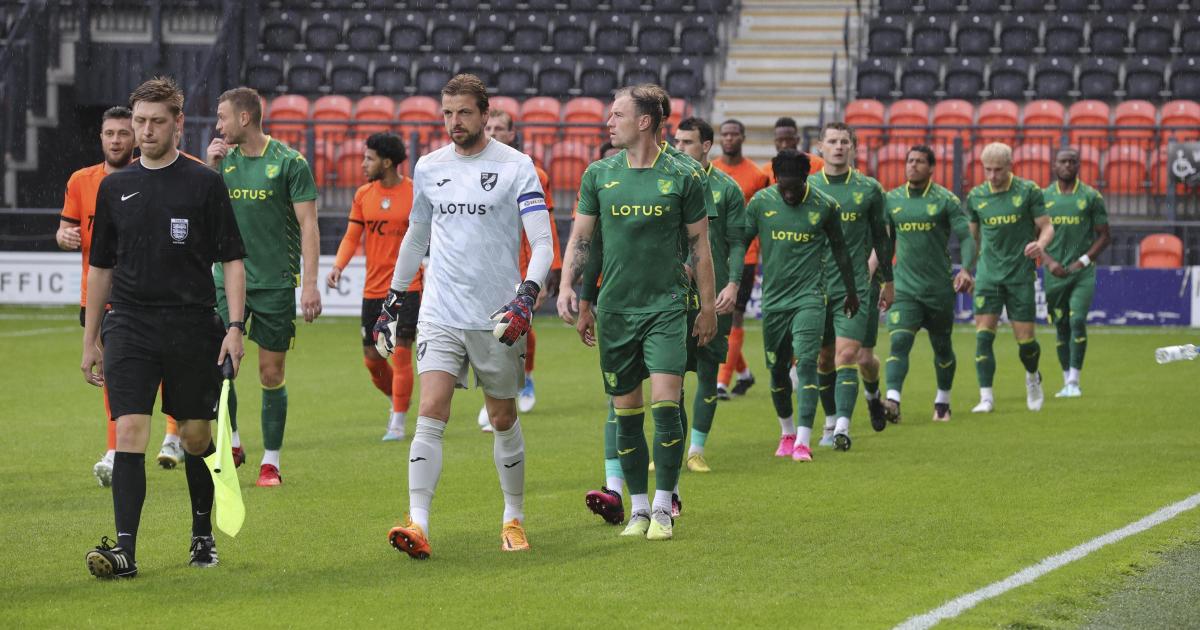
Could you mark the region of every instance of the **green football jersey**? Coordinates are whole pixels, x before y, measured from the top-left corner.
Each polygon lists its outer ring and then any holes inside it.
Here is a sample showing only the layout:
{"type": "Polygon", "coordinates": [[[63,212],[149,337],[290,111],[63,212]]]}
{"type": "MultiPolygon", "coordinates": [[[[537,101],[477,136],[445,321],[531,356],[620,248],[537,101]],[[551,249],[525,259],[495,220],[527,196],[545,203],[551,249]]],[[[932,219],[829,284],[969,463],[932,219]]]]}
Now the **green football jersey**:
{"type": "MultiPolygon", "coordinates": [[[[854,169],[850,169],[848,173],[838,176],[827,175],[823,170],[809,176],[808,183],[835,200],[840,207],[839,213],[842,231],[854,270],[856,286],[861,290],[868,288],[869,260],[873,248],[878,252],[879,264],[875,280],[892,281],[891,244],[884,226],[883,211],[885,193],[878,181],[854,169]]],[[[843,292],[841,280],[834,274],[828,274],[826,288],[829,296],[841,296],[843,292]]],[[[825,261],[827,268],[831,268],[833,262],[828,252],[825,261]]]]}
{"type": "MultiPolygon", "coordinates": [[[[300,280],[301,233],[293,204],[316,199],[318,195],[312,173],[303,155],[269,136],[262,157],[251,157],[243,154],[240,147],[233,148],[221,162],[220,166],[247,253],[245,264],[247,289],[296,288],[300,280]]],[[[221,265],[214,267],[214,276],[217,286],[224,286],[221,265]]]]}
{"type": "Polygon", "coordinates": [[[688,225],[706,219],[702,176],[695,169],[662,150],[648,169],[629,167],[626,151],[593,163],[584,172],[580,186],[578,213],[597,217],[601,238],[602,274],[603,280],[597,302],[597,309],[617,313],[652,313],[686,309],[688,280],[683,267],[687,254],[684,240],[680,236],[688,225]]]}
{"type": "MultiPolygon", "coordinates": [[[[666,142],[661,143],[663,153],[683,162],[699,174],[703,176],[704,168],[695,159],[666,142]]],[[[704,201],[705,215],[711,219],[718,216],[718,209],[710,194],[709,179],[704,177],[700,177],[705,195],[703,195],[704,201]]],[[[686,243],[686,232],[684,236],[686,243]]]]}
{"type": "Polygon", "coordinates": [[[843,282],[842,292],[855,290],[854,275],[842,235],[837,202],[812,186],[806,187],[806,192],[799,205],[793,207],[783,200],[776,184],[756,192],[746,209],[746,242],[759,237],[761,251],[763,280],[762,293],[762,310],[767,313],[792,309],[815,297],[825,299],[826,275],[833,275],[843,282]],[[827,250],[831,250],[838,269],[825,269],[824,260],[827,250]]]}
{"type": "Polygon", "coordinates": [[[912,191],[907,183],[887,192],[885,217],[895,240],[896,263],[894,277],[896,294],[919,298],[929,296],[942,300],[953,295],[951,260],[948,247],[950,234],[954,234],[959,240],[964,265],[970,265],[974,258],[974,240],[970,233],[966,216],[962,211],[960,200],[949,190],[931,181],[921,191],[912,191]]]}
{"type": "Polygon", "coordinates": [[[980,184],[970,191],[967,198],[967,211],[970,222],[978,224],[981,235],[977,279],[979,284],[1022,282],[1034,282],[1035,263],[1024,255],[1024,247],[1036,238],[1037,232],[1033,219],[1047,215],[1041,188],[1031,181],[1011,174],[1008,189],[998,192],[993,191],[990,183],[980,184]]]}
{"type": "Polygon", "coordinates": [[[1047,250],[1050,257],[1064,266],[1068,265],[1086,253],[1095,239],[1095,226],[1108,224],[1106,207],[1103,197],[1098,191],[1076,179],[1075,184],[1070,191],[1065,192],[1061,190],[1057,181],[1043,190],[1046,212],[1050,217],[1055,230],[1053,239],[1047,250]]]}
{"type": "Polygon", "coordinates": [[[732,178],[710,164],[705,174],[710,188],[710,197],[717,208],[717,216],[709,219],[708,232],[714,267],[716,292],[720,292],[731,280],[740,282],[746,247],[743,235],[745,228],[745,202],[740,188],[732,178]]]}

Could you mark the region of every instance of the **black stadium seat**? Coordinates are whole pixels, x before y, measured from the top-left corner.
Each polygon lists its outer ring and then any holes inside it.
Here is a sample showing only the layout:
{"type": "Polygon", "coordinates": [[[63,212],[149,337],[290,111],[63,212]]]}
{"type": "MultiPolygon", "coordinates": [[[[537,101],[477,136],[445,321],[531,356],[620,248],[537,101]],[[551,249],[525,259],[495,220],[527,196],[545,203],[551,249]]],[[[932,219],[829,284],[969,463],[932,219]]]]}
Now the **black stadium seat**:
{"type": "Polygon", "coordinates": [[[1047,3],[1043,0],[1012,0],[1012,13],[1018,14],[1040,13],[1045,11],[1047,3]]]}
{"type": "Polygon", "coordinates": [[[1075,63],[1066,57],[1045,57],[1037,62],[1035,67],[1034,90],[1038,99],[1064,100],[1068,97],[1068,93],[1074,89],[1074,79],[1075,63]]]}
{"type": "Polygon", "coordinates": [[[1120,87],[1119,74],[1120,64],[1115,59],[1104,57],[1087,57],[1080,63],[1079,88],[1081,96],[1086,99],[1112,100],[1114,94],[1120,87]]]}
{"type": "Polygon", "coordinates": [[[449,12],[435,17],[430,21],[430,43],[434,51],[448,53],[460,53],[467,43],[470,26],[468,19],[465,14],[449,12]]]}
{"type": "Polygon", "coordinates": [[[626,52],[626,48],[632,45],[633,20],[628,14],[612,13],[603,14],[596,20],[594,36],[594,45],[597,51],[601,53],[620,54],[626,52]]]}
{"type": "Polygon", "coordinates": [[[1158,100],[1166,85],[1165,76],[1166,64],[1161,57],[1153,56],[1141,56],[1129,59],[1125,65],[1125,75],[1126,97],[1132,99],[1158,100]]]}
{"type": "Polygon", "coordinates": [[[519,0],[490,0],[489,4],[493,11],[514,11],[518,9],[519,0]]]}
{"type": "Polygon", "coordinates": [[[687,5],[692,4],[688,0],[650,0],[649,3],[655,13],[677,13],[682,12],[687,5]]]}
{"type": "Polygon", "coordinates": [[[1153,14],[1140,17],[1135,24],[1134,46],[1136,53],[1163,56],[1169,56],[1170,49],[1174,41],[1174,21],[1168,17],[1160,14],[1153,14]]]}
{"type": "Polygon", "coordinates": [[[906,15],[913,9],[913,3],[909,0],[879,0],[878,5],[878,10],[880,15],[906,15]]]}
{"type": "Polygon", "coordinates": [[[1056,0],[1055,5],[1058,13],[1083,14],[1087,13],[1091,11],[1091,5],[1093,0],[1056,0]]]}
{"type": "Polygon", "coordinates": [[[617,57],[602,55],[586,55],[581,58],[579,84],[583,96],[590,96],[601,97],[610,96],[613,91],[620,86],[619,81],[619,63],[617,57]]]}
{"type": "Polygon", "coordinates": [[[371,69],[372,76],[371,81],[375,94],[396,95],[403,93],[410,85],[411,61],[407,56],[397,53],[378,53],[372,56],[371,69]]]}
{"type": "Polygon", "coordinates": [[[536,89],[540,95],[560,98],[568,95],[568,91],[574,88],[576,71],[574,58],[564,55],[551,55],[542,58],[537,65],[536,89]]]}
{"type": "Polygon", "coordinates": [[[360,14],[351,13],[348,19],[346,34],[346,42],[350,50],[357,51],[377,51],[386,41],[385,23],[382,14],[368,12],[360,14]]]}
{"type": "Polygon", "coordinates": [[[1184,53],[1193,54],[1200,53],[1200,11],[1193,11],[1184,15],[1180,22],[1180,33],[1179,40],[1184,53]]]}
{"type": "Polygon", "coordinates": [[[611,10],[615,13],[640,13],[641,11],[642,0],[610,0],[611,10]]]}
{"type": "Polygon", "coordinates": [[[984,87],[984,63],[981,58],[973,57],[956,57],[947,64],[943,82],[947,98],[953,98],[969,100],[976,100],[984,87]]]}
{"type": "Polygon", "coordinates": [[[247,62],[246,77],[247,85],[263,93],[273,93],[277,91],[278,87],[284,83],[284,57],[281,53],[269,52],[263,52],[257,54],[247,62]]]}
{"type": "Polygon", "coordinates": [[[415,12],[409,12],[401,14],[393,20],[388,40],[391,48],[398,52],[417,52],[427,41],[427,20],[423,14],[415,12]]]}
{"type": "Polygon", "coordinates": [[[479,3],[475,0],[447,0],[447,8],[453,11],[474,11],[478,9],[479,3]]]}
{"type": "Polygon", "coordinates": [[[477,52],[498,52],[507,44],[509,33],[511,29],[511,14],[491,12],[477,18],[473,29],[473,39],[477,52]]]}
{"type": "Polygon", "coordinates": [[[404,7],[409,10],[427,12],[432,12],[439,8],[438,4],[440,0],[403,0],[404,7]]]}
{"type": "Polygon", "coordinates": [[[584,12],[591,11],[595,8],[596,2],[593,0],[567,0],[567,10],[575,12],[584,12]]]}
{"type": "Polygon", "coordinates": [[[1107,14],[1101,18],[1091,20],[1091,32],[1089,45],[1093,55],[1116,56],[1123,55],[1125,49],[1129,43],[1129,30],[1130,24],[1127,16],[1119,14],[1107,14]]]}
{"type": "Polygon", "coordinates": [[[326,83],[326,59],[323,54],[315,52],[296,52],[288,55],[288,67],[286,77],[287,91],[294,93],[315,93],[326,83]]]}
{"type": "Polygon", "coordinates": [[[1039,24],[1036,19],[1023,14],[1007,16],[1001,24],[999,41],[1002,54],[1007,55],[1014,55],[1027,54],[1039,45],[1039,24]]]}
{"type": "Polygon", "coordinates": [[[1045,24],[1045,34],[1044,41],[1047,54],[1075,56],[1079,54],[1079,50],[1084,44],[1084,32],[1085,22],[1083,17],[1077,14],[1059,13],[1048,18],[1045,24]]]}
{"type": "Polygon", "coordinates": [[[520,12],[514,20],[511,42],[515,51],[525,53],[537,53],[549,42],[549,18],[544,14],[538,14],[527,12],[520,12]]]}
{"type": "Polygon", "coordinates": [[[262,44],[265,49],[279,51],[292,51],[302,42],[302,19],[300,13],[285,11],[275,15],[269,15],[263,18],[262,44]]]}
{"type": "Polygon", "coordinates": [[[961,17],[957,22],[955,44],[959,54],[981,56],[989,54],[994,42],[995,25],[993,19],[988,15],[975,14],[961,17]]]}
{"type": "Polygon", "coordinates": [[[726,14],[732,4],[732,0],[695,0],[692,4],[695,12],[699,13],[720,14],[726,14]]]}
{"type": "Polygon", "coordinates": [[[1143,3],[1147,12],[1173,12],[1177,11],[1181,0],[1144,0],[1143,3]]]}
{"type": "Polygon", "coordinates": [[[888,99],[895,88],[895,77],[896,71],[895,62],[888,58],[874,57],[859,64],[856,78],[858,98],[888,99]]]}
{"type": "Polygon", "coordinates": [[[907,44],[907,27],[904,17],[888,15],[872,20],[869,25],[868,42],[870,54],[874,56],[899,54],[907,44]]]}
{"type": "Polygon", "coordinates": [[[1177,99],[1200,100],[1200,56],[1187,56],[1178,58],[1171,64],[1171,84],[1172,96],[1177,99]]]}
{"type": "Polygon", "coordinates": [[[397,3],[393,0],[365,0],[365,8],[370,11],[391,11],[397,9],[397,3]]]}
{"type": "Polygon", "coordinates": [[[438,94],[442,88],[453,76],[453,60],[450,54],[433,54],[418,58],[415,64],[414,81],[417,94],[438,94]]]}
{"type": "Polygon", "coordinates": [[[581,54],[589,43],[590,21],[586,15],[577,13],[567,13],[556,16],[552,21],[553,30],[552,45],[555,51],[562,54],[581,54]]]}
{"type": "Polygon", "coordinates": [[[518,54],[502,56],[497,65],[496,88],[499,93],[504,95],[523,96],[529,92],[534,87],[533,58],[527,55],[518,54]]]}
{"type": "Polygon", "coordinates": [[[923,100],[932,99],[940,85],[938,61],[931,57],[917,57],[909,60],[904,67],[901,78],[900,90],[905,98],[911,98],[923,100]]]}
{"type": "Polygon", "coordinates": [[[671,95],[682,98],[692,98],[700,96],[704,91],[704,66],[703,59],[698,57],[685,57],[674,59],[668,63],[665,73],[665,88],[671,95]]]}
{"type": "Polygon", "coordinates": [[[492,55],[475,54],[468,57],[457,59],[457,65],[454,71],[455,74],[466,73],[472,74],[478,77],[485,85],[490,86],[494,84],[496,72],[496,64],[492,55]]]}
{"type": "Polygon", "coordinates": [[[334,52],[330,57],[329,83],[333,93],[350,95],[361,92],[369,83],[369,60],[366,54],[357,52],[334,52]]]}
{"type": "Polygon", "coordinates": [[[340,43],[344,24],[342,13],[330,11],[307,13],[304,35],[305,46],[308,50],[317,51],[332,51],[340,43]]]}
{"type": "Polygon", "coordinates": [[[639,18],[636,38],[637,46],[641,51],[664,53],[675,45],[675,36],[674,29],[676,20],[672,16],[656,13],[657,14],[643,16],[639,18]]]}
{"type": "Polygon", "coordinates": [[[962,0],[925,0],[925,13],[932,14],[947,14],[957,12],[958,8],[962,0]]]}
{"type": "Polygon", "coordinates": [[[626,60],[623,75],[620,81],[622,85],[634,85],[644,83],[662,83],[662,66],[657,56],[646,55],[631,58],[626,60]]]}
{"type": "Polygon", "coordinates": [[[1099,0],[1100,9],[1102,13],[1112,12],[1115,13],[1127,13],[1133,11],[1134,5],[1139,3],[1132,0],[1099,0]]]}
{"type": "Polygon", "coordinates": [[[718,44],[717,37],[718,22],[713,16],[705,14],[688,15],[682,22],[679,43],[684,55],[708,55],[717,49],[718,44]]]}
{"type": "Polygon", "coordinates": [[[992,98],[1019,100],[1024,100],[1024,93],[1029,84],[1029,63],[1025,57],[1010,56],[996,59],[992,64],[989,79],[989,88],[992,93],[992,98]]]}
{"type": "Polygon", "coordinates": [[[938,15],[927,15],[914,20],[911,40],[914,55],[937,55],[944,54],[946,48],[950,47],[951,39],[950,35],[952,22],[950,16],[938,15]]]}
{"type": "Polygon", "coordinates": [[[995,14],[1001,12],[1001,5],[1003,4],[1001,0],[967,0],[967,14],[995,14]]]}

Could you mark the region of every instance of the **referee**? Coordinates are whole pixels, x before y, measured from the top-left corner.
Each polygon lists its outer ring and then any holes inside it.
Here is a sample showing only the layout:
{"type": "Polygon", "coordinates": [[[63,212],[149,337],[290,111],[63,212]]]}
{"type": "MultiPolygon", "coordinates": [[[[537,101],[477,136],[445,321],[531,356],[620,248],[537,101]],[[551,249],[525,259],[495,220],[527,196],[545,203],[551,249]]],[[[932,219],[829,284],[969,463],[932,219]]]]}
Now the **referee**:
{"type": "Polygon", "coordinates": [[[112,480],[116,533],[115,547],[107,537],[85,556],[89,571],[98,578],[136,577],[136,537],[146,492],[145,459],[150,417],[160,381],[163,393],[162,411],[178,419],[192,510],[191,566],[210,567],[218,563],[212,532],[213,481],[202,458],[214,452],[209,422],[215,418],[221,379],[220,364],[229,356],[236,371],[243,355],[244,249],[222,177],[197,161],[181,157],[174,140],[183,123],[183,93],[170,78],[156,78],[142,84],[130,96],[135,137],[141,151],[141,161],[103,179],[98,191],[88,279],[89,289],[81,366],[85,379],[95,386],[107,385],[112,419],[118,426],[112,480]],[[211,267],[221,261],[225,274],[225,290],[232,320],[227,331],[215,311],[216,299],[211,267]],[[104,304],[111,304],[111,311],[104,317],[104,304]]]}

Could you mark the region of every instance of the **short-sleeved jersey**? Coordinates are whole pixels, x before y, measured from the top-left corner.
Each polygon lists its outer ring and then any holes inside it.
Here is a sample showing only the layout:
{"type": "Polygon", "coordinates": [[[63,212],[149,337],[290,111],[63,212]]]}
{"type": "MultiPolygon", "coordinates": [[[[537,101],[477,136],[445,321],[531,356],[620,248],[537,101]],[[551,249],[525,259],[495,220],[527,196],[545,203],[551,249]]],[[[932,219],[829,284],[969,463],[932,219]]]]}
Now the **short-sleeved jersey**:
{"type": "MultiPolygon", "coordinates": [[[[361,241],[366,257],[366,274],[363,297],[367,299],[376,299],[386,297],[391,283],[398,251],[408,227],[413,196],[412,181],[406,177],[397,185],[388,189],[379,180],[363,185],[356,191],[349,216],[349,224],[335,263],[339,268],[345,268],[361,241]]],[[[421,273],[419,270],[407,290],[421,291],[421,273]]]]}
{"type": "Polygon", "coordinates": [[[409,221],[431,223],[430,262],[426,270],[419,320],[467,330],[491,330],[495,324],[490,319],[491,313],[511,301],[522,277],[519,271],[521,216],[530,212],[547,212],[543,191],[531,158],[493,138],[481,152],[471,156],[460,156],[451,143],[422,157],[416,164],[413,177],[413,208],[409,221]]]}
{"type": "MultiPolygon", "coordinates": [[[[562,259],[560,241],[556,224],[554,218],[554,208],[549,185],[549,175],[535,163],[534,167],[540,184],[546,195],[547,208],[550,214],[550,219],[553,254],[550,270],[560,270],[562,266],[562,259]]],[[[532,250],[527,238],[521,228],[521,248],[519,260],[519,269],[522,277],[526,276],[528,267],[532,254],[532,250]]]]}
{"type": "MultiPolygon", "coordinates": [[[[746,205],[758,191],[770,185],[770,181],[765,173],[754,162],[747,158],[743,158],[737,165],[731,165],[722,158],[718,158],[711,163],[717,168],[731,176],[737,183],[743,194],[746,205]]],[[[744,264],[757,264],[759,252],[758,241],[754,240],[747,250],[744,260],[744,264]]]]}
{"type": "Polygon", "coordinates": [[[1074,186],[1068,191],[1062,191],[1057,181],[1043,190],[1046,213],[1050,216],[1054,229],[1054,237],[1046,252],[1056,261],[1065,266],[1087,253],[1095,239],[1095,227],[1099,225],[1107,225],[1108,221],[1105,202],[1100,192],[1076,179],[1074,186]]]}
{"type": "Polygon", "coordinates": [[[932,297],[940,301],[953,294],[951,263],[948,246],[950,234],[954,233],[962,245],[965,259],[975,248],[959,199],[947,189],[931,181],[919,192],[910,189],[907,183],[887,192],[885,216],[894,236],[896,245],[896,266],[894,270],[895,294],[919,298],[932,297]]]}
{"type": "MultiPolygon", "coordinates": [[[[842,232],[854,270],[856,286],[862,291],[868,289],[869,259],[875,243],[886,236],[883,232],[884,192],[879,182],[855,169],[851,168],[847,173],[839,176],[829,176],[822,170],[808,176],[808,184],[833,198],[838,203],[842,232]]],[[[838,296],[844,293],[842,282],[834,273],[829,275],[826,288],[830,296],[838,296]]],[[[832,254],[827,251],[825,262],[828,269],[833,265],[832,254]]]]}
{"type": "Polygon", "coordinates": [[[1029,180],[1012,175],[1007,190],[995,192],[987,181],[968,192],[967,211],[970,222],[979,224],[981,235],[977,280],[980,284],[1019,282],[1033,282],[1035,270],[1034,263],[1024,255],[1024,247],[1036,237],[1035,218],[1047,215],[1041,188],[1029,180]]]}
{"type": "Polygon", "coordinates": [[[784,201],[776,185],[758,191],[746,208],[747,238],[756,235],[761,243],[763,284],[762,293],[762,311],[775,312],[795,308],[814,297],[822,299],[826,298],[825,274],[838,275],[836,270],[826,270],[823,259],[829,246],[828,232],[832,229],[840,231],[837,201],[809,185],[800,204],[794,207],[784,201]]]}
{"type": "MultiPolygon", "coordinates": [[[[318,194],[311,170],[303,154],[268,136],[262,156],[252,157],[244,154],[241,147],[233,148],[221,162],[220,168],[231,199],[248,255],[245,261],[247,289],[296,288],[300,280],[301,234],[293,204],[316,199],[318,194]]],[[[223,284],[222,272],[217,268],[215,275],[218,286],[223,284]]]]}
{"type": "Polygon", "coordinates": [[[113,269],[112,293],[109,302],[115,307],[215,308],[216,298],[212,272],[213,264],[245,258],[245,253],[232,207],[221,177],[206,166],[181,156],[167,166],[151,170],[139,162],[103,178],[97,194],[95,220],[89,264],[96,267],[113,269]]]}
{"type": "Polygon", "coordinates": [[[740,269],[744,266],[740,255],[736,261],[730,258],[731,243],[744,243],[745,215],[745,204],[741,189],[733,178],[716,168],[711,163],[705,171],[712,199],[717,209],[717,217],[710,217],[708,231],[714,266],[716,288],[718,292],[731,281],[740,282],[740,269]]]}
{"type": "Polygon", "coordinates": [[[104,162],[74,172],[69,179],[66,188],[63,208],[60,218],[79,227],[80,233],[82,260],[82,271],[80,297],[80,306],[86,305],[87,285],[87,274],[96,204],[96,196],[101,182],[107,174],[104,162]]]}
{"type": "Polygon", "coordinates": [[[654,162],[649,168],[630,168],[626,151],[592,163],[585,171],[581,181],[578,214],[598,217],[598,227],[602,236],[602,283],[596,307],[607,312],[636,314],[685,310],[689,284],[683,265],[686,255],[683,237],[687,226],[707,217],[702,174],[661,148],[654,162]]]}

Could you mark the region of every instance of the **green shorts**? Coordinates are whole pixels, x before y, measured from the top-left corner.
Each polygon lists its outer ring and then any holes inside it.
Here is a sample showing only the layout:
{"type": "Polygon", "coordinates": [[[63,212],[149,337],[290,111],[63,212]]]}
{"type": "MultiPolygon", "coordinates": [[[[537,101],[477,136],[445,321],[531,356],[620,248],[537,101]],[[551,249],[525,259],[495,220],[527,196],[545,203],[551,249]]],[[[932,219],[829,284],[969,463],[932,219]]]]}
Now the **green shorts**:
{"type": "Polygon", "coordinates": [[[1090,266],[1064,278],[1058,278],[1049,273],[1045,274],[1044,282],[1046,298],[1048,320],[1052,323],[1064,318],[1081,317],[1085,320],[1091,307],[1096,285],[1096,272],[1094,266],[1090,266]]]}
{"type": "Polygon", "coordinates": [[[860,308],[853,318],[847,317],[843,308],[845,294],[831,295],[826,303],[826,317],[822,338],[822,346],[833,345],[838,337],[848,338],[862,343],[864,347],[873,347],[877,336],[879,311],[877,306],[879,293],[877,289],[859,290],[860,308]],[[874,325],[870,324],[872,319],[875,319],[874,325]],[[871,303],[873,294],[874,305],[871,303]],[[871,344],[867,345],[869,339],[871,344]]]}
{"type": "Polygon", "coordinates": [[[706,346],[698,346],[696,337],[692,335],[698,310],[689,309],[687,316],[687,360],[686,371],[697,372],[697,363],[702,360],[718,364],[724,363],[728,352],[728,337],[732,327],[732,314],[717,316],[717,333],[706,346]]]}
{"type": "Polygon", "coordinates": [[[652,373],[683,375],[687,364],[687,314],[683,310],[668,312],[641,314],[630,314],[606,312],[597,311],[597,338],[606,394],[614,396],[628,394],[641,386],[642,382],[652,373]]]}
{"type": "Polygon", "coordinates": [[[1034,322],[1036,316],[1035,283],[1031,280],[1027,282],[1007,283],[988,283],[980,282],[976,284],[974,299],[974,310],[976,315],[998,315],[1006,309],[1009,320],[1016,322],[1034,322]]]}
{"type": "Polygon", "coordinates": [[[816,360],[821,346],[822,331],[826,317],[826,306],[820,298],[812,298],[794,309],[768,312],[763,312],[763,330],[764,348],[768,370],[774,370],[776,365],[785,366],[789,369],[793,358],[816,360]]]}
{"type": "MultiPolygon", "coordinates": [[[[245,315],[247,336],[262,349],[275,352],[286,352],[294,347],[296,307],[295,290],[290,288],[282,289],[247,289],[245,315]]],[[[223,288],[217,287],[218,310],[224,322],[229,324],[228,307],[223,288]]]]}
{"type": "Polygon", "coordinates": [[[866,328],[861,347],[873,349],[877,344],[880,319],[879,302],[882,286],[878,283],[872,281],[870,291],[867,302],[860,306],[860,310],[867,310],[867,317],[866,328]]]}
{"type": "Polygon", "coordinates": [[[914,333],[923,327],[932,335],[942,334],[947,335],[952,333],[954,321],[954,299],[953,295],[940,303],[920,299],[914,296],[904,295],[897,295],[887,314],[888,331],[906,330],[914,333]]]}

